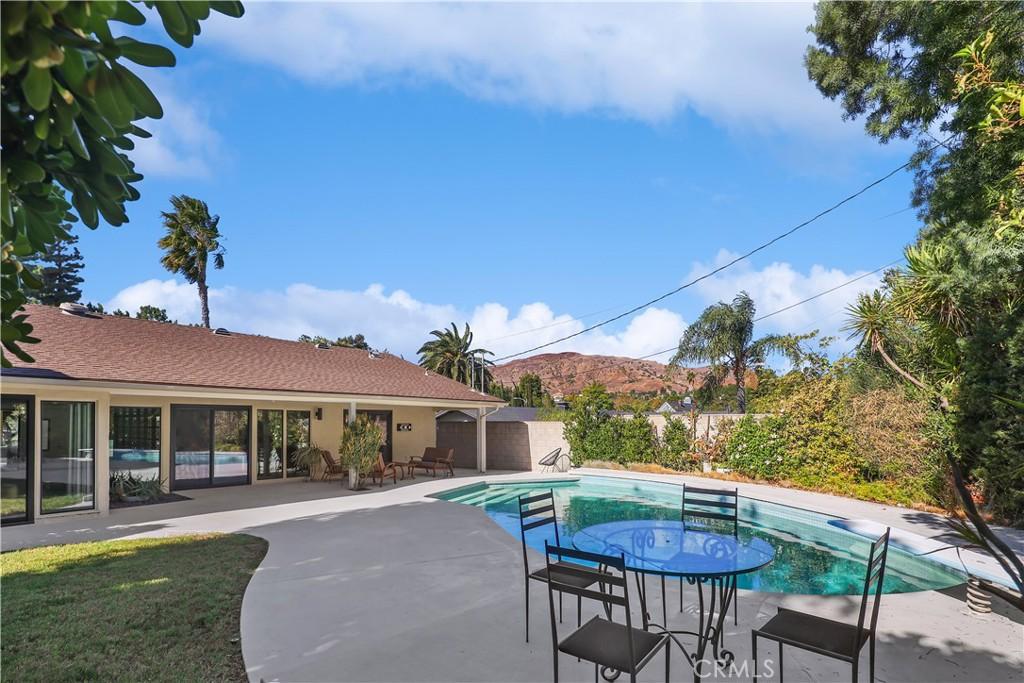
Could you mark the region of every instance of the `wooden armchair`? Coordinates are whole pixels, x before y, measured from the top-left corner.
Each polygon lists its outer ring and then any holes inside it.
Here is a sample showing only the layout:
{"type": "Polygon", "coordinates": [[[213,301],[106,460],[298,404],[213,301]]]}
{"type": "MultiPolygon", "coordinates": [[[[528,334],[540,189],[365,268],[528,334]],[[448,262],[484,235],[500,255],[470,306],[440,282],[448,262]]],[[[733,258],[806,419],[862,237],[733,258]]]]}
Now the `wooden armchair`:
{"type": "Polygon", "coordinates": [[[320,479],[325,481],[329,479],[333,476],[341,476],[343,479],[347,473],[343,467],[334,458],[330,451],[323,449],[320,452],[323,463],[320,479]]]}
{"type": "Polygon", "coordinates": [[[438,471],[447,472],[449,476],[454,476],[454,449],[450,448],[426,447],[423,456],[419,457],[413,457],[407,465],[410,472],[414,472],[416,468],[431,472],[436,477],[438,471]]]}
{"type": "Polygon", "coordinates": [[[382,487],[385,476],[391,476],[395,484],[398,479],[399,467],[394,463],[385,463],[382,454],[378,452],[378,457],[377,462],[371,470],[371,481],[376,482],[382,487]]]}

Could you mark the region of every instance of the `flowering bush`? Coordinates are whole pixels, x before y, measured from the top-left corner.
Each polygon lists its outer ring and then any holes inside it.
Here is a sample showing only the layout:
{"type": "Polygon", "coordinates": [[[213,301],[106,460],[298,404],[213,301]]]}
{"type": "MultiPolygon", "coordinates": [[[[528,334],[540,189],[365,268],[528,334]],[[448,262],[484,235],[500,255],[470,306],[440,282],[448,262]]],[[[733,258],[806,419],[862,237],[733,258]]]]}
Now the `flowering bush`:
{"type": "Polygon", "coordinates": [[[791,473],[793,462],[788,456],[784,435],[785,419],[780,417],[772,416],[758,420],[748,416],[743,418],[737,423],[725,445],[725,464],[739,473],[756,479],[775,480],[787,478],[791,473]]]}

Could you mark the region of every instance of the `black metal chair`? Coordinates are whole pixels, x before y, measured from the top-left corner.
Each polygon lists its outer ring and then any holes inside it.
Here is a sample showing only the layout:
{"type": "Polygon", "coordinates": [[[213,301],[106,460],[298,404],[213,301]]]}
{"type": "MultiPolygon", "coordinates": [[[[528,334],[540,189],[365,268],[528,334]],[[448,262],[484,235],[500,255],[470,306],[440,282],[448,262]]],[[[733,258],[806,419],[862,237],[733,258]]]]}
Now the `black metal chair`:
{"type": "Polygon", "coordinates": [[[671,636],[668,632],[656,633],[632,627],[624,555],[609,556],[550,545],[546,542],[546,561],[550,579],[548,583],[549,608],[553,650],[553,680],[558,683],[559,653],[564,653],[595,664],[595,682],[601,667],[629,675],[631,683],[636,681],[636,676],[661,649],[665,647],[665,682],[669,682],[671,649],[667,646],[671,636]],[[607,618],[597,615],[560,641],[555,618],[554,592],[576,595],[580,602],[584,598],[602,603],[607,618]],[[625,624],[612,621],[611,617],[614,606],[624,607],[625,624]],[[600,583],[600,591],[588,587],[593,583],[600,583]],[[621,595],[616,593],[616,587],[621,588],[621,595]]]}
{"type": "MultiPolygon", "coordinates": [[[[530,580],[547,583],[550,570],[547,566],[531,571],[529,566],[526,539],[526,532],[550,524],[554,530],[555,545],[560,545],[559,533],[554,503],[553,491],[527,496],[523,495],[519,496],[519,510],[524,573],[526,642],[529,642],[530,580]]],[[[577,624],[581,624],[581,612],[582,598],[577,603],[578,615],[577,624]]],[[[559,620],[562,620],[562,599],[559,595],[559,620]]],[[[579,586],[584,588],[592,585],[596,579],[579,586]]],[[[577,577],[566,579],[572,581],[582,580],[577,577]]]]}
{"type": "MultiPolygon", "coordinates": [[[[716,532],[725,531],[732,534],[734,538],[738,538],[738,489],[718,489],[687,486],[684,482],[683,487],[681,510],[681,521],[685,529],[716,532]]],[[[734,615],[734,624],[738,624],[738,595],[733,596],[734,615]]],[[[683,611],[683,580],[680,579],[679,610],[683,611]]]]}
{"type": "Polygon", "coordinates": [[[829,657],[848,662],[852,665],[852,681],[857,682],[860,653],[865,643],[869,643],[869,661],[870,681],[874,681],[876,627],[881,598],[890,532],[887,527],[885,534],[872,543],[869,557],[857,624],[855,625],[783,608],[762,627],[752,631],[752,645],[754,668],[753,682],[757,682],[757,638],[761,637],[776,641],[779,648],[779,659],[778,664],[779,680],[783,681],[783,645],[789,645],[829,657]],[[872,603],[869,626],[864,626],[869,598],[872,603]]]}
{"type": "Polygon", "coordinates": [[[559,471],[565,471],[560,469],[560,462],[564,459],[568,460],[570,455],[561,453],[561,447],[558,447],[550,452],[538,461],[538,465],[541,467],[541,471],[546,471],[546,468],[559,471]]]}

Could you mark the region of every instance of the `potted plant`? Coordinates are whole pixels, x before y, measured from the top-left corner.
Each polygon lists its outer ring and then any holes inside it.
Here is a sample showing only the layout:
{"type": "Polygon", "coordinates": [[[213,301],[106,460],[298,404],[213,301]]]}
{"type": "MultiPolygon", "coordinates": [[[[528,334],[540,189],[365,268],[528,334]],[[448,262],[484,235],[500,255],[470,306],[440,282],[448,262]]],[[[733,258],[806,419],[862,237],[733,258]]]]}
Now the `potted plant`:
{"type": "Polygon", "coordinates": [[[347,425],[343,431],[339,447],[339,458],[341,465],[349,469],[349,489],[354,490],[359,490],[361,476],[372,469],[377,462],[384,437],[381,427],[375,422],[364,416],[359,416],[355,421],[347,425]]]}
{"type": "Polygon", "coordinates": [[[321,453],[323,450],[317,443],[311,443],[297,448],[290,457],[291,461],[307,472],[306,477],[307,481],[311,481],[313,477],[314,468],[321,466],[321,453]]]}

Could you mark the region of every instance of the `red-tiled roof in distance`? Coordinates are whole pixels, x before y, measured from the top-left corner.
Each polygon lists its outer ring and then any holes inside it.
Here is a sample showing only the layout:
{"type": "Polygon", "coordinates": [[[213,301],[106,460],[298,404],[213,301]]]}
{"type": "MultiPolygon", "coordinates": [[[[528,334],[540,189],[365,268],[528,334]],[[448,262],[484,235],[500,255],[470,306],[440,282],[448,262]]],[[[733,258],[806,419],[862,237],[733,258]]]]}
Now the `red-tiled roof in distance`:
{"type": "Polygon", "coordinates": [[[499,399],[481,394],[463,385],[387,353],[374,358],[365,350],[342,348],[318,349],[312,344],[237,333],[218,335],[207,329],[114,316],[67,314],[54,307],[31,305],[25,307],[40,343],[24,347],[35,359],[35,363],[25,363],[7,354],[16,368],[3,370],[4,375],[269,391],[274,392],[299,392],[502,403],[499,399]]]}

